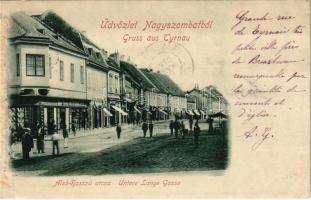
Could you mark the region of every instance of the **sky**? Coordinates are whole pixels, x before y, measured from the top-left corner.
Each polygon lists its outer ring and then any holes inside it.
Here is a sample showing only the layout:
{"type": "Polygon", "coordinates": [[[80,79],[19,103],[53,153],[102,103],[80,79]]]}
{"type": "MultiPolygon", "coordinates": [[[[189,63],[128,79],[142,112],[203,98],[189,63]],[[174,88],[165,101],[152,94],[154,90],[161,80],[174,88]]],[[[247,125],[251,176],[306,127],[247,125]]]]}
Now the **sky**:
{"type": "Polygon", "coordinates": [[[87,37],[89,38],[100,47],[108,51],[108,53],[118,52],[123,55],[125,60],[129,60],[140,68],[151,68],[156,71],[167,74],[184,90],[191,90],[196,83],[201,88],[212,84],[221,90],[226,90],[224,83],[219,77],[226,78],[227,74],[225,69],[226,61],[223,56],[228,52],[224,46],[226,40],[224,26],[223,13],[217,12],[219,5],[215,1],[211,6],[199,1],[195,3],[183,2],[177,4],[174,2],[149,2],[149,3],[130,1],[125,4],[122,2],[106,2],[96,1],[76,2],[72,1],[60,2],[61,1],[53,2],[21,1],[23,2],[4,2],[0,12],[7,17],[13,12],[24,11],[28,14],[40,14],[47,10],[52,10],[77,29],[86,32],[87,37]],[[162,31],[150,30],[142,31],[147,20],[152,20],[156,22],[191,22],[198,22],[202,20],[206,22],[213,20],[212,29],[198,29],[166,30],[162,31]],[[130,20],[137,23],[137,28],[129,30],[119,29],[105,29],[101,28],[101,24],[104,19],[112,20],[116,22],[130,20]],[[190,37],[188,41],[180,41],[171,43],[163,41],[165,35],[167,40],[172,36],[183,36],[190,37]],[[124,35],[134,37],[143,37],[143,41],[134,41],[124,42],[124,35]],[[158,41],[147,41],[148,36],[158,37],[158,41]]]}

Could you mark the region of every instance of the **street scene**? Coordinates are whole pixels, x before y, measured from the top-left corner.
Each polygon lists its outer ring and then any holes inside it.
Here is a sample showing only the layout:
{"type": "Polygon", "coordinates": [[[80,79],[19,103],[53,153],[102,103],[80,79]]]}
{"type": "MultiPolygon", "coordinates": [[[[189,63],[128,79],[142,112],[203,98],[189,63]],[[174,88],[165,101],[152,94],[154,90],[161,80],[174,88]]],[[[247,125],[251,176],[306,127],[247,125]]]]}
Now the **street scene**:
{"type": "Polygon", "coordinates": [[[160,70],[135,64],[130,59],[116,51],[110,53],[87,37],[84,31],[79,30],[53,11],[44,11],[39,15],[31,15],[24,12],[14,13],[10,18],[8,63],[10,70],[8,81],[8,118],[9,122],[8,141],[8,155],[11,160],[12,171],[18,176],[94,175],[129,173],[147,173],[192,171],[225,170],[228,165],[229,146],[228,142],[229,112],[229,105],[226,99],[213,84],[200,87],[192,78],[193,88],[188,90],[182,89],[170,75],[160,70]]]}
{"type": "MultiPolygon", "coordinates": [[[[152,173],[190,171],[221,170],[225,170],[228,164],[228,143],[226,130],[217,130],[213,133],[208,133],[208,124],[204,122],[200,123],[202,130],[200,134],[197,148],[195,147],[193,134],[186,134],[184,137],[180,134],[177,139],[169,133],[169,129],[166,122],[160,122],[155,124],[154,135],[151,139],[149,132],[144,139],[143,132],[140,127],[135,126],[127,127],[127,132],[126,130],[118,141],[115,130],[109,130],[105,133],[101,132],[90,134],[82,133],[70,138],[68,144],[69,148],[64,148],[64,140],[59,140],[60,156],[52,156],[52,141],[45,139],[45,153],[39,155],[35,147],[31,153],[31,159],[30,163],[26,163],[21,159],[21,144],[15,144],[15,158],[12,162],[12,169],[14,174],[18,176],[30,176],[77,175],[98,175],[128,173],[152,173]]],[[[189,127],[189,122],[184,124],[189,127]]]]}

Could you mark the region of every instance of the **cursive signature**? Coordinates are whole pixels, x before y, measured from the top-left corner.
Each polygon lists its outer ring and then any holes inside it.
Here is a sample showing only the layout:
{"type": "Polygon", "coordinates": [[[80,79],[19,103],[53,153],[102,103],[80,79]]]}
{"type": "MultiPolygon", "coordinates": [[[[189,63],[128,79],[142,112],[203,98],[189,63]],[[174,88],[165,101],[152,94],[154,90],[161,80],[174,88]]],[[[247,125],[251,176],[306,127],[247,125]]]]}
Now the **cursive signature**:
{"type": "Polygon", "coordinates": [[[263,143],[269,139],[275,138],[274,137],[274,135],[272,133],[272,128],[270,127],[265,127],[261,129],[261,128],[257,125],[246,131],[241,135],[238,137],[242,137],[246,139],[253,139],[256,141],[252,144],[251,149],[253,150],[257,150],[263,143]]]}

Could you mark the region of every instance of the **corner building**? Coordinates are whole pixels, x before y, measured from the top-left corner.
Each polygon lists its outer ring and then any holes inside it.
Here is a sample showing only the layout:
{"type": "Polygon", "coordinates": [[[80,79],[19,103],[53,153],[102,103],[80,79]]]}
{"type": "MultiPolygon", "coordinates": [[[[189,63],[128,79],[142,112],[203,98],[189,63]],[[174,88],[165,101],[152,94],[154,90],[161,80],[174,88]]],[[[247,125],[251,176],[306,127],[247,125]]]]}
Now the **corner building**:
{"type": "Polygon", "coordinates": [[[87,109],[89,102],[86,98],[86,54],[74,44],[58,34],[36,17],[27,15],[22,12],[12,15],[10,20],[9,41],[9,56],[8,65],[10,72],[8,83],[8,92],[10,111],[11,128],[15,129],[18,124],[31,128],[34,133],[37,122],[44,126],[47,131],[51,126],[55,122],[57,130],[62,129],[65,125],[70,131],[74,123],[78,129],[86,126],[84,118],[87,116],[87,109]]]}

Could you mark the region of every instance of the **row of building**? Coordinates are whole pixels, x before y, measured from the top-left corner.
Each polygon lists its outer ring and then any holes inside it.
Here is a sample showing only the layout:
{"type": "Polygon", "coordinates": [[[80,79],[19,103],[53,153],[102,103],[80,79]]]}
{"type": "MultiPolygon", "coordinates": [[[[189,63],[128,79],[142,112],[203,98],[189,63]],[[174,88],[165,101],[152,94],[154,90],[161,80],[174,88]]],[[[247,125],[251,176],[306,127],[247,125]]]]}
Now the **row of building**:
{"type": "Polygon", "coordinates": [[[40,15],[30,16],[23,12],[15,13],[10,17],[9,42],[9,61],[8,94],[9,98],[11,129],[20,124],[34,129],[38,123],[48,128],[54,123],[59,130],[66,126],[70,131],[74,125],[77,128],[96,128],[113,126],[120,123],[135,123],[146,120],[161,120],[170,119],[175,116],[184,117],[198,117],[203,118],[209,114],[218,111],[226,112],[227,102],[219,92],[212,86],[201,89],[197,87],[187,92],[182,91],[179,86],[166,75],[152,70],[140,68],[129,61],[124,61],[118,53],[109,54],[103,49],[90,40],[83,32],[76,29],[55,13],[50,11],[40,15]]]}

